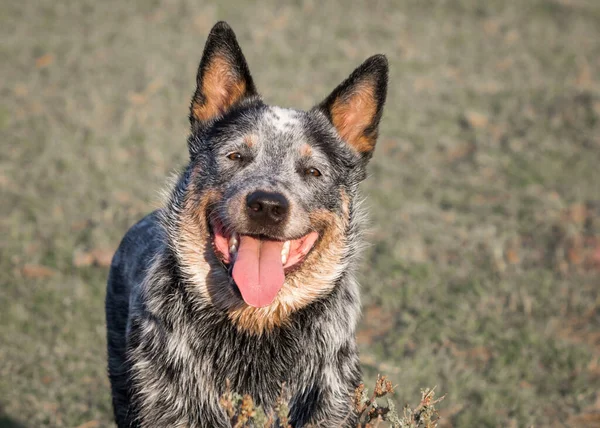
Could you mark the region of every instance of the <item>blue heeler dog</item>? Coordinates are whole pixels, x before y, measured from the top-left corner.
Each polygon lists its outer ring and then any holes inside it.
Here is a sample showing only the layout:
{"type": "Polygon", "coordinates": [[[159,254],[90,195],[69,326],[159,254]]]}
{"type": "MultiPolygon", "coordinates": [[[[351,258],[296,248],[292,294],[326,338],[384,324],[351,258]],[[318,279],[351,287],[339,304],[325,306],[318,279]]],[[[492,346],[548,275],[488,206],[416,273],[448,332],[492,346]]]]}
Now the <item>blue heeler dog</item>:
{"type": "Polygon", "coordinates": [[[145,217],[128,231],[113,259],[107,289],[106,308],[109,367],[115,417],[119,427],[228,427],[229,421],[218,400],[227,389],[250,396],[266,410],[272,409],[284,385],[289,398],[289,421],[294,428],[316,423],[322,426],[357,426],[351,396],[361,378],[354,332],[360,312],[358,286],[353,275],[361,242],[361,216],[357,204],[357,189],[374,149],[387,88],[387,58],[379,54],[366,60],[322,102],[308,112],[265,105],[258,94],[235,35],[227,23],[216,23],[208,38],[197,75],[197,86],[190,107],[191,134],[188,140],[190,163],[178,179],[165,207],[145,217]]]}

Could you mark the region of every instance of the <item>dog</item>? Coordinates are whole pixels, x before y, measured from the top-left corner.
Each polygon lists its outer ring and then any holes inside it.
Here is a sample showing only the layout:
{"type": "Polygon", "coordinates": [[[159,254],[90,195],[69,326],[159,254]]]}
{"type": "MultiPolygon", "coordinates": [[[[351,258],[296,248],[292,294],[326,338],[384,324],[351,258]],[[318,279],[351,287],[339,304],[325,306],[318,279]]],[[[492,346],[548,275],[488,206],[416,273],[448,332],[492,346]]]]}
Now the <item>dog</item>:
{"type": "Polygon", "coordinates": [[[360,312],[358,285],[353,275],[361,245],[362,217],[357,192],[374,149],[387,91],[388,62],[383,54],[368,58],[322,102],[307,112],[265,105],[258,93],[233,30],[221,21],[210,31],[198,70],[196,88],[190,108],[189,164],[178,178],[164,207],[146,216],[127,232],[112,260],[106,298],[108,365],[115,419],[119,427],[228,427],[230,422],[219,398],[228,390],[249,396],[267,411],[273,409],[284,385],[289,401],[289,422],[294,428],[316,423],[322,426],[356,426],[358,419],[350,398],[362,379],[354,333],[360,312]]]}

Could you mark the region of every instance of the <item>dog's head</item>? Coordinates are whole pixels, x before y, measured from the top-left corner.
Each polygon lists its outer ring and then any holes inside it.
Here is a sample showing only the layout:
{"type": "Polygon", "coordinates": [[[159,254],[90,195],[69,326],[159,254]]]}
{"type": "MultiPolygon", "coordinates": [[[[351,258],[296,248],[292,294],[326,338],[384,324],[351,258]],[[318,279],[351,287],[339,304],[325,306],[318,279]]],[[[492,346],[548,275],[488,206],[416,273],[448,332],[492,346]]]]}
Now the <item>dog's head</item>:
{"type": "Polygon", "coordinates": [[[263,103],[257,92],[244,57],[231,28],[226,23],[217,23],[209,35],[197,75],[197,87],[190,107],[191,135],[189,139],[190,164],[177,209],[177,236],[174,241],[182,269],[210,303],[229,311],[231,317],[243,324],[253,324],[259,317],[267,327],[281,322],[292,312],[331,292],[356,248],[353,200],[359,183],[365,176],[365,167],[373,152],[387,87],[387,61],[383,55],[372,56],[358,68],[321,103],[307,112],[268,106],[263,103]]]}

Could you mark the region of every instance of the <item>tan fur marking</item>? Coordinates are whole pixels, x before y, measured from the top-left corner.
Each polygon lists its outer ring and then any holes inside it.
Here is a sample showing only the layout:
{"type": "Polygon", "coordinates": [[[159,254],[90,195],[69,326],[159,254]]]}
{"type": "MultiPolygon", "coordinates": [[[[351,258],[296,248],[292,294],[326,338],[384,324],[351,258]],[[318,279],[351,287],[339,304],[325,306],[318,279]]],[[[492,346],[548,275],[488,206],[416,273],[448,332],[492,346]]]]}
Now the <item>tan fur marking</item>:
{"type": "Polygon", "coordinates": [[[345,246],[345,234],[349,220],[349,199],[342,190],[342,215],[338,216],[326,210],[311,213],[310,218],[312,229],[321,231],[321,235],[315,247],[297,270],[287,274],[285,283],[272,304],[267,307],[257,308],[246,305],[227,285],[228,275],[214,253],[209,232],[206,226],[206,213],[210,206],[220,200],[221,195],[213,191],[205,191],[200,198],[196,200],[194,186],[190,185],[181,217],[179,239],[177,243],[177,253],[184,272],[200,295],[218,308],[224,310],[239,329],[260,335],[288,322],[291,314],[331,291],[335,284],[335,280],[343,268],[340,264],[345,246]]]}
{"type": "Polygon", "coordinates": [[[374,95],[375,88],[373,82],[365,82],[356,87],[355,91],[348,99],[344,100],[337,98],[330,110],[333,124],[342,138],[352,146],[356,150],[361,153],[371,151],[374,147],[376,140],[376,135],[365,135],[365,131],[371,124],[377,112],[377,104],[374,95]]]}
{"type": "Polygon", "coordinates": [[[195,200],[195,187],[191,183],[187,194],[179,225],[180,234],[176,244],[176,251],[184,272],[191,282],[200,289],[202,297],[208,298],[207,277],[212,269],[219,267],[220,263],[214,255],[211,249],[212,245],[209,231],[207,230],[206,215],[209,206],[217,202],[222,197],[219,193],[212,191],[205,192],[199,200],[195,200]]]}
{"type": "Polygon", "coordinates": [[[196,98],[193,102],[192,109],[193,113],[197,120],[202,121],[207,121],[216,117],[224,113],[228,108],[241,99],[246,92],[246,82],[231,72],[231,64],[224,56],[216,56],[208,66],[204,73],[201,90],[205,98],[202,104],[196,98]]]}
{"type": "Polygon", "coordinates": [[[247,146],[251,148],[255,146],[256,142],[256,137],[252,135],[248,135],[244,137],[244,142],[247,146]]]}
{"type": "Polygon", "coordinates": [[[302,156],[308,157],[312,155],[312,148],[308,143],[307,145],[306,143],[302,145],[300,149],[300,152],[302,156]]]}

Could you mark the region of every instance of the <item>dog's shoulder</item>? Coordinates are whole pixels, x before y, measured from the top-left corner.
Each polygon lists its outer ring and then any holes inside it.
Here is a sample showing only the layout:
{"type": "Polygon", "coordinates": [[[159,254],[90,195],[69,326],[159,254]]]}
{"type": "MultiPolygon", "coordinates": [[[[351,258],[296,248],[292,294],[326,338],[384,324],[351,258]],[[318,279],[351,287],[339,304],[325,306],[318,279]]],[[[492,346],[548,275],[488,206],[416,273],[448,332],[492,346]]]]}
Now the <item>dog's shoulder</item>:
{"type": "Polygon", "coordinates": [[[157,210],[146,216],[128,230],[113,257],[110,270],[108,284],[108,298],[112,294],[129,294],[131,287],[141,283],[153,258],[161,249],[165,245],[164,232],[161,221],[161,211],[157,210]]]}

